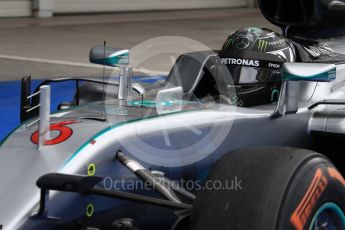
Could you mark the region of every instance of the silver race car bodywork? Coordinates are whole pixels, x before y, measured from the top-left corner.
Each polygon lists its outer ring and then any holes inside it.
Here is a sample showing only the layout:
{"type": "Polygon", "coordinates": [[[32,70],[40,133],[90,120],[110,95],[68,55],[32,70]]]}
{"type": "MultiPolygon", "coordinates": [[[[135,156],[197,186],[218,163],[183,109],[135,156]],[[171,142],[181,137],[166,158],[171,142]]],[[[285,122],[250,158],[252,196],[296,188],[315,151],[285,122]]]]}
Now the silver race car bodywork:
{"type": "MultiPolygon", "coordinates": [[[[38,116],[26,120],[3,141],[0,147],[0,207],[0,224],[3,229],[50,229],[81,222],[87,226],[111,224],[115,220],[126,217],[134,219],[145,226],[157,219],[170,221],[173,213],[170,209],[159,207],[147,209],[148,204],[140,205],[128,201],[90,194],[82,195],[78,193],[54,192],[50,194],[46,212],[42,214],[39,209],[42,194],[36,184],[37,179],[46,174],[54,172],[63,174],[93,176],[106,178],[96,185],[101,188],[114,191],[118,189],[113,183],[123,179],[137,181],[137,177],[116,158],[118,151],[136,162],[133,171],[147,169],[161,173],[167,178],[178,179],[202,180],[214,163],[222,156],[232,150],[253,146],[286,146],[310,149],[318,136],[336,135],[341,137],[345,134],[343,122],[345,98],[343,85],[345,78],[345,59],[333,61],[309,63],[288,63],[284,65],[285,74],[291,74],[285,80],[278,103],[246,108],[223,101],[208,100],[195,95],[196,89],[204,79],[200,72],[214,56],[214,52],[189,53],[183,57],[197,55],[200,64],[192,67],[188,74],[195,72],[194,76],[188,76],[192,83],[189,87],[173,80],[175,76],[173,69],[166,82],[158,86],[141,86],[127,94],[124,89],[131,88],[130,73],[122,56],[114,61],[122,68],[122,83],[106,90],[120,90],[122,95],[117,98],[90,101],[89,95],[79,98],[80,104],[49,115],[49,137],[42,144],[38,116]],[[139,88],[147,92],[152,92],[148,98],[144,98],[139,88]],[[336,68],[336,80],[331,77],[333,68],[336,68]],[[177,101],[177,105],[169,105],[177,101]]],[[[345,55],[345,49],[339,45],[342,39],[319,40],[319,47],[304,47],[305,53],[316,52],[321,56],[330,57],[327,51],[340,56],[345,55]],[[320,46],[326,46],[325,54],[320,53],[320,46]]],[[[174,66],[185,65],[186,58],[179,58],[174,66]]],[[[113,58],[126,53],[112,50],[113,58]]],[[[89,84],[80,85],[80,92],[89,84]]],[[[134,193],[146,193],[141,190],[135,190],[134,193]]],[[[105,64],[104,60],[98,62],[105,64]]],[[[155,192],[149,191],[151,195],[155,192]]]]}

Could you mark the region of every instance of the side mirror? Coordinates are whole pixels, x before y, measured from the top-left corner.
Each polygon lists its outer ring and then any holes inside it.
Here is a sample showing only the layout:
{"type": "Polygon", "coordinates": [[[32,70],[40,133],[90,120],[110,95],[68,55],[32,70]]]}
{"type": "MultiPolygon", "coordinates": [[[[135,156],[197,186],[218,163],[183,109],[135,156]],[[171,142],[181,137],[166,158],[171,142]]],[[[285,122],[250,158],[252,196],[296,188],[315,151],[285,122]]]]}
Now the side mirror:
{"type": "Polygon", "coordinates": [[[129,64],[129,49],[120,49],[116,48],[108,47],[104,45],[97,45],[92,47],[90,51],[89,58],[90,62],[95,64],[99,64],[108,66],[117,67],[120,69],[118,97],[119,100],[123,100],[127,101],[131,96],[131,92],[132,86],[132,82],[133,68],[128,66],[129,64]]]}
{"type": "Polygon", "coordinates": [[[328,82],[336,79],[336,66],[333,64],[306,63],[284,63],[282,69],[282,76],[283,80],[288,81],[303,81],[324,82],[328,82]]]}
{"type": "Polygon", "coordinates": [[[289,113],[295,113],[298,111],[299,97],[299,85],[298,81],[324,82],[329,82],[336,79],[336,66],[333,64],[307,63],[284,63],[282,69],[282,76],[283,82],[281,88],[279,99],[276,109],[271,116],[273,118],[281,117],[289,113]]]}
{"type": "Polygon", "coordinates": [[[129,63],[129,50],[127,49],[121,49],[109,47],[107,47],[103,45],[97,45],[93,47],[92,47],[90,51],[89,58],[90,62],[95,64],[99,64],[109,66],[113,66],[113,67],[121,65],[128,65],[129,63]]]}

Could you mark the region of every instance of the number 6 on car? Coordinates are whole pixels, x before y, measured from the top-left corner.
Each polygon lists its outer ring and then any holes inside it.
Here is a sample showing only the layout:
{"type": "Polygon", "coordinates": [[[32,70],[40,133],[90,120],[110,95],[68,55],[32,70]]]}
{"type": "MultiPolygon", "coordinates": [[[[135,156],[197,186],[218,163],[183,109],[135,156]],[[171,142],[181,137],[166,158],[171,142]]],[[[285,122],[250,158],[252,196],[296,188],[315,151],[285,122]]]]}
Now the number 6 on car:
{"type": "MultiPolygon", "coordinates": [[[[67,125],[79,122],[80,121],[73,120],[69,120],[71,121],[64,121],[53,124],[50,125],[50,131],[58,131],[59,133],[57,136],[45,142],[45,145],[55,145],[63,142],[67,140],[72,136],[73,132],[73,130],[69,127],[65,125],[67,125]]],[[[37,144],[38,144],[39,136],[39,132],[38,130],[32,134],[31,139],[32,143],[37,144]]]]}

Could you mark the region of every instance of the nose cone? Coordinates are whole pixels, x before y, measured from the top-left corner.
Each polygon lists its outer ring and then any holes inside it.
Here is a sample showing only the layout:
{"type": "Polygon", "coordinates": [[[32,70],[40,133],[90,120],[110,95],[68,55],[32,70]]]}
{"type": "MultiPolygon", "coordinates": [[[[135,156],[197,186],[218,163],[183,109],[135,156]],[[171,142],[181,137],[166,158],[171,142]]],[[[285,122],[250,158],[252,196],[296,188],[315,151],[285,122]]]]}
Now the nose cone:
{"type": "Polygon", "coordinates": [[[83,143],[84,139],[76,137],[76,138],[71,137],[69,140],[57,145],[46,146],[39,150],[37,145],[31,141],[31,137],[36,131],[38,127],[29,128],[19,127],[0,147],[0,224],[5,229],[17,229],[17,225],[30,216],[34,212],[38,205],[40,192],[36,184],[37,179],[43,175],[52,172],[58,172],[63,168],[66,161],[77,149],[83,143]]]}
{"type": "Polygon", "coordinates": [[[2,224],[2,229],[15,229],[38,208],[40,192],[36,184],[37,179],[43,175],[52,172],[61,172],[67,164],[72,166],[67,173],[75,173],[82,169],[80,165],[75,166],[73,163],[68,161],[84,143],[87,143],[94,134],[106,128],[108,124],[101,122],[88,120],[83,122],[80,121],[71,123],[71,119],[63,120],[60,118],[52,118],[51,133],[51,138],[60,140],[59,142],[53,143],[51,142],[39,150],[33,134],[37,133],[37,125],[22,124],[19,128],[10,135],[0,147],[0,227],[2,224]],[[61,142],[61,136],[68,136],[61,142]],[[58,129],[54,126],[60,125],[58,129]]]}
{"type": "Polygon", "coordinates": [[[13,149],[12,147],[10,151],[6,151],[5,147],[0,150],[0,208],[0,225],[2,225],[4,229],[16,229],[18,224],[32,213],[34,208],[37,206],[39,199],[39,191],[35,184],[35,180],[48,168],[43,166],[40,159],[34,158],[30,159],[23,155],[23,152],[30,154],[28,150],[19,148],[13,149]]]}

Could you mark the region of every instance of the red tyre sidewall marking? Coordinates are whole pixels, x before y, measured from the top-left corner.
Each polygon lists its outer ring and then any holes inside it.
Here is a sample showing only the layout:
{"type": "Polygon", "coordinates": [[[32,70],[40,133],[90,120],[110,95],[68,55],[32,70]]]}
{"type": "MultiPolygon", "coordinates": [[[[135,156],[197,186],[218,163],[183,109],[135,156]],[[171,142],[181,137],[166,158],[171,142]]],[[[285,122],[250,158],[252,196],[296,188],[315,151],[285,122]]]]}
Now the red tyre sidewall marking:
{"type": "MultiPolygon", "coordinates": [[[[67,140],[72,136],[73,132],[73,131],[70,127],[64,126],[66,125],[76,123],[80,121],[70,120],[72,121],[64,121],[60,122],[50,125],[50,131],[59,131],[59,135],[56,137],[50,140],[45,141],[45,145],[55,145],[63,142],[67,140]]],[[[32,134],[31,139],[32,143],[37,144],[38,144],[39,135],[39,131],[38,130],[32,134]]]]}
{"type": "Polygon", "coordinates": [[[345,187],[345,181],[343,177],[337,170],[337,169],[329,167],[327,170],[329,175],[330,175],[330,177],[338,181],[339,182],[345,187]]]}
{"type": "Polygon", "coordinates": [[[326,177],[323,173],[322,168],[321,170],[320,168],[316,170],[314,177],[306,193],[296,209],[292,215],[290,219],[291,224],[292,223],[296,230],[303,230],[307,221],[310,216],[312,210],[315,206],[318,200],[321,196],[323,192],[326,188],[328,184],[328,181],[326,177]]]}

